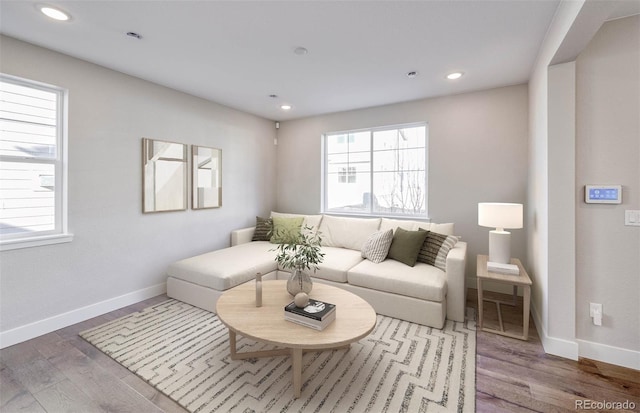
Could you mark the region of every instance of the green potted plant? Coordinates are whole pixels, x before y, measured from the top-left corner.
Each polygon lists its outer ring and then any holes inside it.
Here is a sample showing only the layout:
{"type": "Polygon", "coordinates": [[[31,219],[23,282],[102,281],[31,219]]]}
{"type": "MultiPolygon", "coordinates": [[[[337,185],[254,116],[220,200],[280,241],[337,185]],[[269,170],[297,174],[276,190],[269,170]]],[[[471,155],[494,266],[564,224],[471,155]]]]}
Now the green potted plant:
{"type": "Polygon", "coordinates": [[[285,242],[279,244],[275,249],[277,253],[275,261],[283,268],[291,271],[291,275],[287,283],[287,290],[293,296],[301,292],[310,293],[313,284],[310,275],[304,270],[313,270],[315,272],[324,258],[320,245],[322,240],[319,234],[312,234],[310,227],[305,226],[299,233],[292,234],[285,238],[285,242]]]}

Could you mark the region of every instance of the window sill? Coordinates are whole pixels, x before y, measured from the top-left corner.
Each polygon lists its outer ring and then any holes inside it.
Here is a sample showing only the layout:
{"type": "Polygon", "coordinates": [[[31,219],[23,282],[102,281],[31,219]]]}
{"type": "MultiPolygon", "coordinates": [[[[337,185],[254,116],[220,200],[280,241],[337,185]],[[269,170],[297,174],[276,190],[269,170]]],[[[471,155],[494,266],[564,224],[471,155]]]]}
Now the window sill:
{"type": "Polygon", "coordinates": [[[360,213],[356,212],[330,211],[324,211],[320,213],[322,214],[336,216],[354,217],[369,218],[382,218],[404,220],[431,222],[431,220],[429,217],[421,215],[404,215],[382,214],[372,214],[361,212],[360,213]]]}
{"type": "Polygon", "coordinates": [[[4,240],[0,241],[0,251],[5,251],[17,249],[28,248],[70,242],[73,240],[73,234],[65,233],[61,234],[42,236],[38,236],[20,239],[4,240]]]}

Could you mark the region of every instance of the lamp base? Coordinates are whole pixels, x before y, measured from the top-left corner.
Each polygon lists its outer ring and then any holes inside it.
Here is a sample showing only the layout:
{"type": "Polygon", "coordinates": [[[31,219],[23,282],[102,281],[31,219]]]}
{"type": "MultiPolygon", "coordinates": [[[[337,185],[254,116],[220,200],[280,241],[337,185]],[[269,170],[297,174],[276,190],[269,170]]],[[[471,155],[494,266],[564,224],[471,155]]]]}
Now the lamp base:
{"type": "Polygon", "coordinates": [[[489,248],[489,261],[494,262],[506,264],[510,263],[511,254],[510,247],[510,232],[495,230],[490,231],[489,248]]]}

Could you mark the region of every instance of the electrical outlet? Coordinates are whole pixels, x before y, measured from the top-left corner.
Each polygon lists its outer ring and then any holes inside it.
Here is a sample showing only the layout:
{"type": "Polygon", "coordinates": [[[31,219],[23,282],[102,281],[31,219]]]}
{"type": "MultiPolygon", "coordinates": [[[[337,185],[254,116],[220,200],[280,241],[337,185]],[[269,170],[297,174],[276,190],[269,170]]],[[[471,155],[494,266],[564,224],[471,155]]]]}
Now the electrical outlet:
{"type": "Polygon", "coordinates": [[[590,303],[590,315],[593,319],[593,321],[594,325],[601,326],[602,324],[602,314],[603,316],[602,304],[598,303],[590,303]]]}
{"type": "Polygon", "coordinates": [[[640,210],[625,210],[625,225],[628,226],[640,226],[640,210]]]}

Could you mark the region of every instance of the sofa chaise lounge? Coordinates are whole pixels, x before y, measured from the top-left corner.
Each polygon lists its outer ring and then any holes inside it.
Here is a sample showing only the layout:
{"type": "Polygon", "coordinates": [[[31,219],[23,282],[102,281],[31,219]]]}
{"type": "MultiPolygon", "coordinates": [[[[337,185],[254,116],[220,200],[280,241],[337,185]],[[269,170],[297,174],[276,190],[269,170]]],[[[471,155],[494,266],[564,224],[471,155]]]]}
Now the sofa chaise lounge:
{"type": "MultiPolygon", "coordinates": [[[[466,293],[465,279],[466,243],[461,241],[453,241],[454,245],[446,253],[439,266],[418,262],[413,266],[388,258],[379,263],[363,258],[362,247],[372,234],[392,230],[397,233],[397,227],[407,231],[424,230],[453,237],[454,225],[382,218],[349,218],[326,215],[309,215],[283,214],[272,212],[272,218],[303,218],[302,230],[318,231],[322,238],[322,251],[326,256],[315,273],[311,272],[313,281],[333,285],[347,290],[361,297],[370,303],[377,313],[437,328],[442,328],[446,318],[456,321],[464,321],[466,293]]],[[[260,272],[264,279],[287,279],[291,273],[277,266],[275,245],[267,241],[253,241],[255,227],[234,230],[231,235],[231,247],[225,248],[175,262],[168,267],[167,292],[168,296],[213,312],[218,298],[229,288],[255,280],[256,273],[260,272]]]]}

